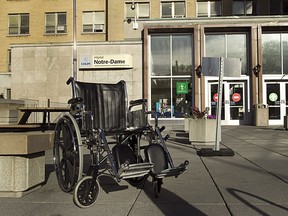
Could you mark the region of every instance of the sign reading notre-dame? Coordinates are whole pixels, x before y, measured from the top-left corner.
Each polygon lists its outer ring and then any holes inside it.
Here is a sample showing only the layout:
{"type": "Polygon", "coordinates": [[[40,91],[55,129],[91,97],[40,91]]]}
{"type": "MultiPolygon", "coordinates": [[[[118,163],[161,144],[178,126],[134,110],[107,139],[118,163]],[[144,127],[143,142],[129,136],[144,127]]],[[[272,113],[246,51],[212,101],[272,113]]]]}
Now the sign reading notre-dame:
{"type": "Polygon", "coordinates": [[[188,82],[176,82],[176,94],[188,94],[188,82]]]}
{"type": "Polygon", "coordinates": [[[80,57],[80,61],[79,68],[82,69],[102,69],[119,68],[123,68],[128,69],[133,67],[132,55],[130,54],[120,54],[118,55],[102,55],[86,56],[82,56],[80,57]]]}

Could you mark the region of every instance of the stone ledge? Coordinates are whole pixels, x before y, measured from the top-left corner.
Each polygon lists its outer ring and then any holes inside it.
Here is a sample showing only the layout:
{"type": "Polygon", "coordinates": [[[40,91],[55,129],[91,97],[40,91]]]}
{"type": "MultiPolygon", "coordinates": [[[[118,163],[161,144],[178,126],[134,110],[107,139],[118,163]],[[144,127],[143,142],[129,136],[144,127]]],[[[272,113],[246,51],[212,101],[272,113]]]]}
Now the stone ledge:
{"type": "Polygon", "coordinates": [[[0,133],[0,168],[1,172],[0,185],[0,197],[20,197],[40,187],[45,180],[45,150],[51,149],[53,145],[53,131],[47,132],[32,132],[10,133],[0,133]]]}
{"type": "Polygon", "coordinates": [[[45,152],[43,151],[38,153],[27,156],[0,156],[0,168],[2,172],[2,176],[0,180],[0,192],[10,192],[12,195],[12,192],[18,193],[23,192],[38,185],[39,185],[45,181],[45,152]]]}
{"type": "Polygon", "coordinates": [[[47,150],[52,149],[53,143],[54,132],[23,132],[19,133],[1,133],[0,136],[0,155],[26,155],[35,153],[47,150]]]}

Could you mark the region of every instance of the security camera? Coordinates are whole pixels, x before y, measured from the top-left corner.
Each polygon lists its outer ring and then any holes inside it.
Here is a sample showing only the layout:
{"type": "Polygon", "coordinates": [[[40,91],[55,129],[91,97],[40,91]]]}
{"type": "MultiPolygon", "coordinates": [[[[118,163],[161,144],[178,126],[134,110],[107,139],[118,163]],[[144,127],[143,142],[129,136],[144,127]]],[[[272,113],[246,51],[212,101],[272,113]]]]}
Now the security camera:
{"type": "Polygon", "coordinates": [[[131,9],[134,10],[135,10],[135,2],[133,1],[131,5],[131,9]]]}

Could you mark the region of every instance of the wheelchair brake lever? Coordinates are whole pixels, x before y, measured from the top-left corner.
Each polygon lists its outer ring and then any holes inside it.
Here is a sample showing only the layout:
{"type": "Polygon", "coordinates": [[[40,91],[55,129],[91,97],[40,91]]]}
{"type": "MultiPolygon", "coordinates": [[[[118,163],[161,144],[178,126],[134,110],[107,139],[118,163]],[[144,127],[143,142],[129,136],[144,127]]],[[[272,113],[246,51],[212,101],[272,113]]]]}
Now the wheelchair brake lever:
{"type": "Polygon", "coordinates": [[[160,133],[165,130],[165,126],[163,126],[159,129],[160,133]]]}
{"type": "Polygon", "coordinates": [[[164,138],[165,142],[166,141],[170,138],[170,135],[168,133],[164,138]]]}

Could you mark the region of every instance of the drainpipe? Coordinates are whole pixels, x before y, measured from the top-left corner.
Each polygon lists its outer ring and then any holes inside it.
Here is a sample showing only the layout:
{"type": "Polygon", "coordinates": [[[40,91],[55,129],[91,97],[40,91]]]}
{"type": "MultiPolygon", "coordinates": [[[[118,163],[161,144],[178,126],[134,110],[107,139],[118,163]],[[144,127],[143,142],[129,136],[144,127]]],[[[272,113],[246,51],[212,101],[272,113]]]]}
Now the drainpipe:
{"type": "Polygon", "coordinates": [[[73,0],[73,76],[76,81],[77,79],[77,41],[76,43],[77,39],[76,32],[77,34],[76,27],[76,0],[73,0]]]}

